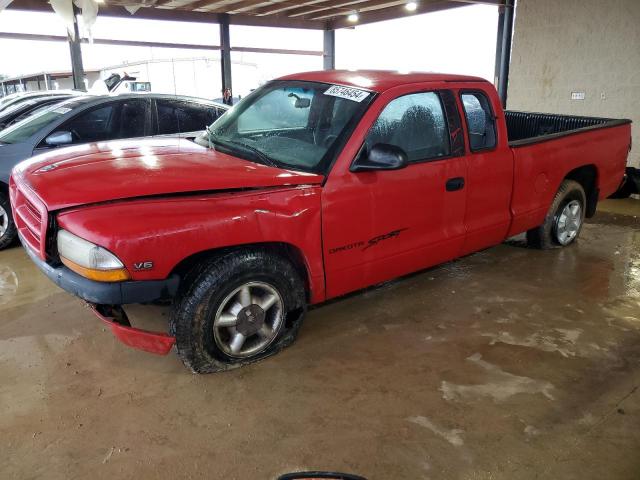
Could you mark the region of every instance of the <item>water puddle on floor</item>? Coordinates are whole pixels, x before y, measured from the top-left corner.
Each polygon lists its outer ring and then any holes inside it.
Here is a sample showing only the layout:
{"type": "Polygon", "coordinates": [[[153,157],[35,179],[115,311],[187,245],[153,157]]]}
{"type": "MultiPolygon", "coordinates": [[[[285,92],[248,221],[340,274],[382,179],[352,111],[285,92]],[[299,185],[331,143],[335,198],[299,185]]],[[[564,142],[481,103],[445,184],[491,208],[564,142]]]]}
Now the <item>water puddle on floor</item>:
{"type": "Polygon", "coordinates": [[[460,385],[443,381],[440,388],[443,398],[448,401],[464,401],[475,400],[485,397],[489,397],[498,402],[503,401],[515,395],[523,393],[528,394],[541,394],[550,400],[554,400],[552,393],[554,387],[551,383],[509,373],[494,365],[482,359],[481,354],[477,353],[467,358],[467,361],[471,362],[484,370],[486,383],[474,385],[460,385]]]}
{"type": "Polygon", "coordinates": [[[51,295],[62,291],[35,267],[22,248],[18,246],[0,252],[0,311],[37,302],[51,295]]]}
{"type": "Polygon", "coordinates": [[[19,282],[17,275],[12,269],[7,266],[0,266],[0,305],[8,303],[14,298],[18,290],[19,282]]]}

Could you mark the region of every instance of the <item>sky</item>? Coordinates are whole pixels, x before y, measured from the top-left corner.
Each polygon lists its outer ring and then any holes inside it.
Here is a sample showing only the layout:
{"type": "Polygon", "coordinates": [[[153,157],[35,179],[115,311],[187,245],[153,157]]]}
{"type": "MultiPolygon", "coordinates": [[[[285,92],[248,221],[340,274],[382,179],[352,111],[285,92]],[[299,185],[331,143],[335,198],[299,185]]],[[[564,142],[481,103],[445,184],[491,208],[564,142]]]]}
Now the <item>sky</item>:
{"type": "MultiPolygon", "coordinates": [[[[496,7],[485,5],[475,5],[339,30],[336,34],[336,68],[361,69],[367,68],[406,71],[431,71],[477,75],[493,81],[498,11],[496,7]]],[[[120,39],[215,45],[219,43],[218,25],[208,24],[108,18],[99,16],[93,31],[94,38],[120,39]]],[[[70,70],[69,49],[66,43],[0,39],[0,74],[12,76],[37,72],[70,70]]],[[[216,51],[94,45],[83,45],[83,61],[86,69],[98,69],[129,62],[152,59],[188,58],[219,55],[216,51]]],[[[318,31],[238,26],[231,26],[231,46],[249,46],[267,48],[289,48],[309,50],[322,50],[322,32],[318,31]]],[[[322,68],[322,57],[247,53],[235,52],[232,59],[257,64],[261,78],[272,78],[286,74],[322,68]]],[[[65,26],[54,14],[18,12],[7,10],[0,12],[0,32],[29,33],[56,35],[65,35],[65,26]]]]}

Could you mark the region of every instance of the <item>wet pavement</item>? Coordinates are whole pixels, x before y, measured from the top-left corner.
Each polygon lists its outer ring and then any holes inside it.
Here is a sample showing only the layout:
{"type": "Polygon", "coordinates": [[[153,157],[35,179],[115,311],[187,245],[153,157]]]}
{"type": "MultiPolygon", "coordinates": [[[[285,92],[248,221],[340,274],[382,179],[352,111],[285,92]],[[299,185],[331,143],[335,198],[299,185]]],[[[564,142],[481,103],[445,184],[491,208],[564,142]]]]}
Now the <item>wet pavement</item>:
{"type": "MultiPolygon", "coordinates": [[[[569,248],[543,252],[524,248],[518,240],[311,310],[297,343],[276,357],[243,369],[217,375],[195,376],[185,370],[175,355],[156,357],[120,345],[79,301],[60,291],[33,267],[18,247],[0,253],[0,479],[66,479],[157,478],[272,479],[276,474],[299,469],[332,469],[359,473],[373,479],[639,479],[640,473],[640,201],[611,204],[585,227],[579,243],[569,248]]],[[[164,328],[166,311],[158,307],[132,308],[132,318],[156,329],[164,328]]]]}

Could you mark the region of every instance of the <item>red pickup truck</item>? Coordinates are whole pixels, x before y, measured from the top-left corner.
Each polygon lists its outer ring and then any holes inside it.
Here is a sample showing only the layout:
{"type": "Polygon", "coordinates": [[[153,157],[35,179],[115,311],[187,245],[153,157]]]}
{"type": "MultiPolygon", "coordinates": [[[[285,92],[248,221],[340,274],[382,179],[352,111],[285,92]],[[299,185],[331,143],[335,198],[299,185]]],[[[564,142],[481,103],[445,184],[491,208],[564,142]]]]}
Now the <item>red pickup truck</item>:
{"type": "Polygon", "coordinates": [[[124,343],[150,352],[167,353],[175,343],[180,358],[195,372],[221,371],[267,357],[293,342],[307,306],[502,243],[506,238],[526,231],[531,246],[546,248],[567,246],[577,239],[585,217],[593,216],[598,201],[615,192],[622,180],[631,143],[630,121],[624,120],[503,111],[493,85],[482,79],[464,76],[378,72],[321,71],[283,77],[256,90],[195,139],[157,139],[98,143],[44,153],[16,167],[9,187],[13,214],[23,246],[39,268],[62,288],[86,300],[124,343]],[[167,334],[133,329],[121,305],[171,300],[172,313],[167,334]]]}

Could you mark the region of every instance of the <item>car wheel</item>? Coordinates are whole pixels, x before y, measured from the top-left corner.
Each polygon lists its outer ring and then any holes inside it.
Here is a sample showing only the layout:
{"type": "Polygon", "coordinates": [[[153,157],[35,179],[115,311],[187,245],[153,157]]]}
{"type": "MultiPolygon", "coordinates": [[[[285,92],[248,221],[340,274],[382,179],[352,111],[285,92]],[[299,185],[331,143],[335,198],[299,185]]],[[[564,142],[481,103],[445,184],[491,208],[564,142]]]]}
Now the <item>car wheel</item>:
{"type": "Polygon", "coordinates": [[[213,259],[199,267],[185,278],[185,287],[181,289],[174,304],[170,322],[170,330],[175,337],[178,354],[186,366],[196,373],[210,373],[228,370],[263,359],[276,353],[293,342],[299,329],[306,306],[305,289],[298,273],[291,263],[280,255],[261,250],[235,250],[213,259]]]}
{"type": "Polygon", "coordinates": [[[13,220],[9,199],[4,193],[0,193],[0,250],[4,249],[13,244],[17,236],[17,232],[15,224],[13,220]]]}
{"type": "Polygon", "coordinates": [[[564,247],[569,245],[577,239],[581,231],[585,219],[586,195],[584,189],[578,182],[571,180],[565,180],[558,190],[543,224],[538,227],[527,232],[528,245],[535,248],[546,249],[564,247]]]}

